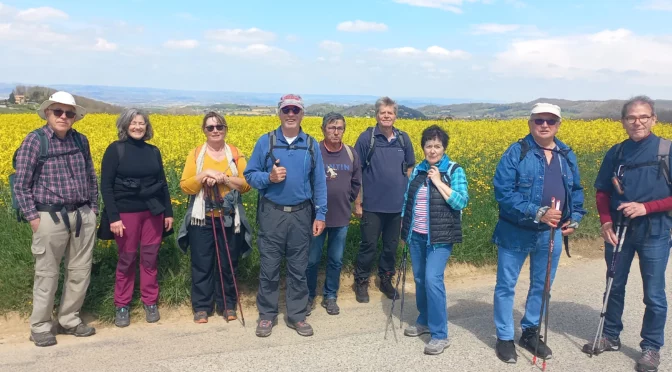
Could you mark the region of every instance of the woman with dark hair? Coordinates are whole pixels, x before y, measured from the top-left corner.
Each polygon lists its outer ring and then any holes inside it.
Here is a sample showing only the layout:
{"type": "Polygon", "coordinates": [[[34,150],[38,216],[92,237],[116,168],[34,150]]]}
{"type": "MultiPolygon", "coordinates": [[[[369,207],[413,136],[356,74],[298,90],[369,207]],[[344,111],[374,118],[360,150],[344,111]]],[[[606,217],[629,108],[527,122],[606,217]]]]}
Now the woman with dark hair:
{"type": "Polygon", "coordinates": [[[422,134],[421,145],[424,152],[425,159],[413,169],[408,183],[402,215],[401,237],[404,244],[408,244],[416,287],[416,302],[419,314],[415,324],[405,329],[404,334],[410,337],[416,337],[422,334],[431,333],[431,339],[424,349],[425,354],[435,355],[443,352],[449,345],[447,323],[448,319],[444,279],[444,272],[454,244],[462,242],[461,210],[465,208],[469,200],[466,176],[463,168],[453,161],[445,154],[449,138],[447,132],[435,125],[425,129],[422,134]]]}
{"type": "Polygon", "coordinates": [[[213,111],[205,115],[202,124],[202,130],[206,137],[206,142],[193,150],[188,154],[180,183],[181,190],[190,196],[189,204],[185,220],[178,233],[178,242],[184,250],[191,245],[192,281],[191,299],[195,323],[207,323],[216,305],[216,312],[225,316],[227,320],[237,320],[236,307],[238,299],[234,283],[239,257],[245,257],[251,250],[251,229],[245,218],[241,195],[249,191],[250,187],[243,175],[247,163],[244,157],[237,148],[225,141],[228,130],[226,119],[213,111]],[[206,203],[210,205],[214,188],[217,193],[216,199],[222,199],[224,206],[220,209],[206,208],[206,203]]]}
{"type": "Polygon", "coordinates": [[[167,182],[159,149],[146,142],[154,136],[148,114],[133,108],[125,110],[119,117],[116,124],[119,140],[109,145],[104,154],[101,167],[101,191],[104,205],[98,237],[104,240],[116,239],[119,256],[117,266],[114,299],[116,309],[115,326],[125,327],[130,324],[129,306],[133,296],[136,268],[136,261],[138,246],[140,247],[140,276],[141,294],[146,316],[146,321],[152,323],[158,321],[160,317],[157,305],[159,290],[157,275],[158,254],[162,239],[166,232],[172,232],[173,214],[167,182]]]}

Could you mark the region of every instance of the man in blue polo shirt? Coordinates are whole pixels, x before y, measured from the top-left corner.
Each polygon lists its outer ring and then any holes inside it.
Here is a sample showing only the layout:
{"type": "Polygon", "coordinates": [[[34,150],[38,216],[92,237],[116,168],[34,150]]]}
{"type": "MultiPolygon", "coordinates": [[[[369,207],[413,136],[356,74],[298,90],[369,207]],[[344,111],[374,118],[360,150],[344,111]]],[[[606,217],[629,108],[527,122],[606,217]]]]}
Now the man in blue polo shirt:
{"type": "Polygon", "coordinates": [[[514,326],[513,311],[515,288],[522,267],[528,256],[530,257],[530,287],[528,292],[524,316],[521,321],[522,335],[519,341],[520,346],[540,357],[551,358],[552,352],[545,342],[535,337],[540,324],[540,312],[549,255],[550,227],[558,227],[554,242],[550,279],[552,285],[562,250],[562,237],[573,233],[586,212],[583,207],[584,195],[580,180],[577,158],[568,146],[556,138],[561,122],[561,110],[556,104],[538,103],[533,107],[528,123],[530,133],[524,138],[513,144],[505,151],[496,168],[493,182],[495,197],[499,205],[499,219],[493,235],[493,242],[498,248],[498,261],[497,280],[494,296],[494,320],[497,334],[496,353],[499,359],[507,363],[516,363],[517,357],[514,342],[514,326]],[[560,210],[551,209],[552,199],[560,203],[560,210]]]}
{"type": "Polygon", "coordinates": [[[309,293],[305,274],[308,263],[309,251],[312,236],[319,236],[325,228],[325,217],[327,210],[326,180],[322,155],[316,140],[301,130],[301,124],[304,114],[304,105],[301,96],[290,94],[282,97],[278,105],[281,124],[279,128],[260,137],[255,146],[244,174],[247,181],[260,195],[257,212],[259,228],[257,242],[260,255],[260,272],[257,304],[259,320],[255,335],[265,338],[271,334],[273,325],[277,324],[281,256],[286,256],[287,283],[286,290],[287,325],[303,336],[311,336],[314,329],[305,321],[309,293]]]}
{"type": "Polygon", "coordinates": [[[383,248],[378,265],[378,275],[380,279],[380,290],[391,300],[397,292],[390,281],[395,272],[395,261],[401,226],[401,215],[408,178],[415,162],[413,147],[408,135],[394,127],[398,108],[397,103],[388,97],[381,97],[375,104],[377,125],[366,130],[359,137],[355,145],[355,149],[362,163],[362,185],[360,193],[355,203],[355,215],[361,219],[361,242],[355,270],[355,293],[358,302],[365,303],[369,301],[368,289],[370,273],[377,249],[378,240],[382,233],[383,248]]]}
{"type": "Polygon", "coordinates": [[[583,352],[596,354],[606,351],[617,351],[621,349],[620,334],[623,329],[622,315],[624,310],[625,289],[633,259],[637,253],[643,283],[645,311],[641,328],[641,354],[636,364],[636,371],[657,371],[660,361],[660,350],[664,343],[667,310],[665,274],[670,253],[670,230],[672,226],[672,218],[669,213],[672,209],[671,172],[669,158],[672,153],[670,141],[657,136],[650,131],[656,123],[654,101],[645,96],[637,96],[626,102],[621,110],[622,124],[629,138],[623,142],[612,147],[606,154],[595,182],[597,207],[602,226],[602,236],[605,242],[605,258],[608,268],[612,265],[613,247],[618,241],[613,225],[619,213],[630,219],[621,250],[616,259],[613,281],[605,315],[604,328],[594,351],[593,340],[583,347],[583,352]]]}

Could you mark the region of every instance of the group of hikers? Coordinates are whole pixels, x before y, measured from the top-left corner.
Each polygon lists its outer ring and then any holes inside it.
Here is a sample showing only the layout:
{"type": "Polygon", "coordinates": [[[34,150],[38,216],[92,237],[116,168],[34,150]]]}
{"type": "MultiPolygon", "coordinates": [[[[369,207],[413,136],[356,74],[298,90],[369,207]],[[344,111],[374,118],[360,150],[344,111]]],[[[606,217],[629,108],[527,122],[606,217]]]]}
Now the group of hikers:
{"type": "MultiPolygon", "coordinates": [[[[361,239],[354,272],[356,301],[369,303],[369,282],[379,239],[383,239],[377,267],[380,291],[394,301],[400,296],[392,281],[396,271],[396,256],[400,245],[410,252],[419,314],[416,322],[405,329],[405,336],[431,335],[423,352],[440,355],[449,345],[448,320],[444,273],[454,245],[462,242],[462,212],[469,200],[466,170],[447,155],[449,134],[436,124],[423,130],[420,143],[425,159],[417,162],[411,137],[395,127],[398,104],[386,96],[375,102],[376,124],[360,134],[353,148],[343,142],[346,120],[341,114],[329,113],[322,120],[323,139],[319,142],[300,128],[306,110],[301,96],[288,93],[278,102],[279,127],[259,138],[248,160],[227,138],[229,122],[215,111],[204,115],[201,128],[206,140],[187,155],[180,183],[181,190],[189,196],[188,210],[176,234],[179,247],[191,253],[191,300],[195,323],[206,323],[214,313],[233,321],[242,314],[236,278],[239,260],[252,252],[252,230],[241,197],[253,188],[258,191],[257,215],[260,270],[256,302],[258,313],[256,336],[268,338],[277,322],[281,262],[286,264],[286,324],[301,336],[313,336],[313,327],[305,320],[317,306],[317,275],[325,242],[327,255],[326,273],[320,304],[330,316],[340,314],[337,302],[343,254],[352,214],[360,219],[361,239]]],[[[147,142],[154,136],[149,116],[141,110],[127,109],[116,120],[118,140],[109,145],[102,159],[100,189],[105,208],[99,212],[99,188],[87,137],[71,127],[87,113],[68,92],[55,92],[36,111],[46,124],[27,135],[14,156],[16,173],[9,178],[20,219],[30,223],[35,270],[30,339],[39,347],[57,344],[52,328],[52,315],[61,259],[65,259],[65,276],[58,314],[56,333],[85,337],[95,334],[95,329],[84,323],[79,314],[90,280],[93,248],[96,238],[117,241],[118,253],[114,299],[117,327],[128,326],[138,255],[141,291],[147,323],[159,321],[157,263],[162,238],[173,233],[174,219],[160,150],[147,142]]],[[[560,106],[537,102],[528,119],[529,134],[505,149],[492,178],[500,215],[492,239],[498,250],[497,276],[493,299],[497,357],[508,364],[517,362],[513,311],[515,287],[524,262],[530,257],[530,283],[519,345],[544,360],[553,356],[540,331],[561,253],[563,240],[577,229],[586,213],[577,157],[570,147],[555,137],[562,121],[560,106]]],[[[620,349],[625,288],[635,251],[639,257],[646,309],[641,330],[641,355],[635,367],[640,371],[657,371],[666,321],[665,272],[670,250],[672,195],[670,184],[670,142],[650,132],[656,120],[653,100],[641,95],[624,103],[621,122],[629,138],[608,150],[594,184],[608,270],[602,321],[596,338],[582,349],[591,355],[620,349]]]]}

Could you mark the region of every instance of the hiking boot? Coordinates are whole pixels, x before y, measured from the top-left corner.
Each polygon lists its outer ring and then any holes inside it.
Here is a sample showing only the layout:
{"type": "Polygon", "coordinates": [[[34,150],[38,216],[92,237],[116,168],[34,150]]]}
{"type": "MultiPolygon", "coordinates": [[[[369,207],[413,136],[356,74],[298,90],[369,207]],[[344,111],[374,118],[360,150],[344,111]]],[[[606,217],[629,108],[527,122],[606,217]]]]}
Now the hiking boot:
{"type": "Polygon", "coordinates": [[[323,299],[321,306],[324,307],[329,315],[338,315],[340,311],[340,309],[336,302],[337,300],[334,298],[330,298],[328,299],[323,299]]]}
{"type": "Polygon", "coordinates": [[[386,273],[380,277],[380,291],[386,295],[390,299],[399,298],[399,294],[392,284],[392,279],[393,273],[386,273]]]}
{"type": "Polygon", "coordinates": [[[194,314],[194,322],[200,324],[208,323],[208,315],[206,311],[199,311],[194,314]]]}
{"type": "Polygon", "coordinates": [[[115,320],[115,325],[118,327],[126,327],[130,325],[130,315],[129,308],[128,306],[124,306],[122,307],[117,307],[116,309],[115,320]]]}
{"type": "Polygon", "coordinates": [[[368,288],[369,285],[368,280],[357,280],[355,284],[355,288],[356,298],[357,302],[362,303],[368,303],[369,301],[368,288]]]}
{"type": "Polygon", "coordinates": [[[233,321],[237,319],[237,315],[236,310],[231,309],[227,309],[229,310],[226,310],[226,320],[229,321],[233,321]]]}
{"type": "Polygon", "coordinates": [[[530,327],[524,331],[519,341],[519,345],[527,350],[534,355],[536,349],[536,356],[540,358],[551,359],[552,357],[552,350],[543,342],[541,334],[538,339],[536,334],[538,327],[530,327]]]}
{"type": "Polygon", "coordinates": [[[261,337],[267,337],[271,335],[273,326],[277,325],[277,318],[272,321],[270,320],[260,320],[258,323],[256,330],[256,336],[261,337]]]}
{"type": "Polygon", "coordinates": [[[517,362],[517,355],[514,342],[513,340],[503,340],[497,339],[496,348],[496,354],[498,358],[504,362],[513,364],[517,362]]]}
{"type": "Polygon", "coordinates": [[[582,351],[587,354],[599,355],[601,353],[607,351],[617,351],[621,349],[621,344],[620,339],[613,340],[606,337],[607,336],[603,336],[599,338],[594,351],[593,349],[593,343],[588,343],[583,346],[582,351]]]}
{"type": "Polygon", "coordinates": [[[660,363],[660,355],[658,351],[651,349],[646,349],[642,351],[640,358],[637,361],[636,365],[635,370],[639,372],[654,372],[658,371],[658,367],[660,363]]]}
{"type": "Polygon", "coordinates": [[[426,326],[421,325],[416,323],[415,325],[412,325],[408,327],[404,330],[404,335],[410,337],[417,337],[423,334],[429,334],[430,332],[429,328],[426,326]]]}
{"type": "Polygon", "coordinates": [[[29,339],[30,341],[34,342],[35,345],[39,347],[44,347],[56,345],[57,343],[56,337],[50,332],[35,333],[31,332],[29,339]]]}
{"type": "Polygon", "coordinates": [[[288,327],[293,329],[296,330],[299,335],[304,336],[312,336],[313,334],[313,330],[311,326],[306,322],[305,321],[301,321],[294,323],[288,320],[287,325],[288,327]]]}
{"type": "Polygon", "coordinates": [[[95,328],[87,325],[82,322],[75,327],[71,328],[65,328],[59,324],[57,331],[60,335],[61,334],[73,335],[77,337],[87,337],[91,336],[95,334],[95,328]]]}
{"type": "Polygon", "coordinates": [[[160,316],[158,308],[159,307],[155,304],[151,305],[144,305],[144,309],[146,314],[146,320],[148,323],[152,323],[156,322],[160,320],[160,316]]]}
{"type": "Polygon", "coordinates": [[[443,339],[441,340],[432,338],[428,344],[424,347],[424,353],[428,355],[436,355],[441,354],[444,350],[450,346],[450,343],[448,339],[443,339]]]}
{"type": "Polygon", "coordinates": [[[315,298],[309,297],[306,310],[306,316],[310,316],[312,312],[312,310],[315,308],[314,299],[315,298]]]}

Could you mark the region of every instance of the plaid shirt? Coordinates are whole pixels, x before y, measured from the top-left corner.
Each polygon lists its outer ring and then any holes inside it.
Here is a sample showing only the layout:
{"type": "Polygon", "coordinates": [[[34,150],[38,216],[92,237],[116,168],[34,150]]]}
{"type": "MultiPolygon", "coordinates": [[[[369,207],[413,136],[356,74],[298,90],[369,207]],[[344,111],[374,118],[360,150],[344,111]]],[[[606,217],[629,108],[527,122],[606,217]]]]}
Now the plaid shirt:
{"type": "Polygon", "coordinates": [[[36,134],[32,133],[28,134],[17,151],[15,181],[14,190],[19,207],[25,218],[30,221],[39,217],[34,204],[73,204],[89,202],[93,211],[98,214],[98,185],[94,167],[91,159],[88,139],[80,133],[83,146],[87,154],[89,164],[86,164],[84,155],[78,149],[73,137],[73,132],[69,131],[64,139],[57,138],[55,132],[46,124],[41,128],[46,134],[49,141],[48,152],[48,158],[43,165],[40,176],[32,186],[31,182],[40,152],[40,141],[36,134]]]}

